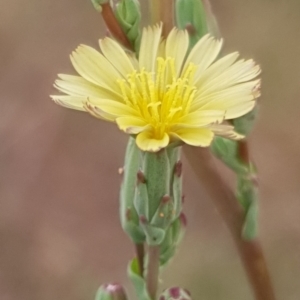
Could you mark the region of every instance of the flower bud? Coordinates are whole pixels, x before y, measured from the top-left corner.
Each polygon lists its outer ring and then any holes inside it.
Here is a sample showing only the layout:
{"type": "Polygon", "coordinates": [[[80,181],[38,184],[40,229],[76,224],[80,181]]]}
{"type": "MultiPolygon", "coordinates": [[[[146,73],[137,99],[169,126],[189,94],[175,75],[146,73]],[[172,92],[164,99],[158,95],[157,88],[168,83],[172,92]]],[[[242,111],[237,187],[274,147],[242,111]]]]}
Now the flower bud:
{"type": "Polygon", "coordinates": [[[95,300],[127,300],[127,297],[124,289],[121,285],[114,283],[112,284],[105,284],[101,286],[98,290],[96,294],[95,300]]]}
{"type": "Polygon", "coordinates": [[[161,300],[192,300],[190,293],[186,290],[178,287],[173,287],[164,291],[162,295],[157,299],[161,300]]]}
{"type": "MultiPolygon", "coordinates": [[[[126,152],[125,161],[125,166],[122,170],[123,177],[123,182],[121,188],[120,212],[122,227],[137,245],[146,241],[148,245],[159,245],[164,241],[167,231],[172,223],[174,228],[175,220],[179,218],[182,206],[182,165],[179,160],[180,150],[176,147],[168,147],[158,152],[146,152],[142,151],[137,147],[133,137],[129,142],[126,152]]],[[[177,235],[171,230],[169,234],[172,234],[172,247],[175,247],[177,235]]],[[[167,253],[167,261],[172,255],[167,253]]],[[[175,250],[170,251],[175,252],[175,250]]]]}
{"type": "Polygon", "coordinates": [[[176,14],[176,20],[177,24],[180,29],[188,29],[190,36],[190,43],[192,47],[203,35],[205,35],[208,31],[205,12],[204,7],[202,1],[196,0],[176,0],[175,6],[176,14]]]}
{"type": "Polygon", "coordinates": [[[119,22],[120,25],[127,36],[129,40],[134,46],[135,50],[137,51],[139,47],[140,34],[140,30],[139,28],[141,17],[140,6],[139,1],[135,0],[122,0],[117,3],[117,4],[115,12],[116,17],[119,22]]]}
{"type": "Polygon", "coordinates": [[[167,231],[170,226],[179,216],[181,212],[182,202],[182,175],[182,163],[178,160],[180,152],[178,148],[170,147],[156,153],[140,151],[140,155],[136,154],[134,157],[140,157],[140,167],[136,174],[136,185],[133,203],[135,211],[140,220],[139,224],[146,237],[146,241],[148,245],[160,245],[163,241],[167,231]]]}

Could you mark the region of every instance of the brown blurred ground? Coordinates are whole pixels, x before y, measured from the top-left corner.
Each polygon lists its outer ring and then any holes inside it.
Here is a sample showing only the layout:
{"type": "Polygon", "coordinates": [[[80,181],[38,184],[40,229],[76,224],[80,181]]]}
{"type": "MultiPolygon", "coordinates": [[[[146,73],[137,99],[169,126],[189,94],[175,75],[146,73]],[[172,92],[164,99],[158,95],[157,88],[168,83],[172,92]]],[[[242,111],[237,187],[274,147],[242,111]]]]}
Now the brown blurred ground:
{"type": "MultiPolygon", "coordinates": [[[[104,33],[103,24],[88,0],[58,1],[33,0],[26,2],[0,0],[0,95],[1,103],[0,138],[0,300],[48,300],[56,299],[91,300],[99,283],[111,281],[121,281],[128,284],[125,271],[127,262],[133,255],[132,246],[120,228],[118,218],[118,188],[120,180],[117,170],[122,164],[126,139],[114,126],[94,119],[87,115],[58,107],[50,101],[48,95],[54,92],[52,84],[58,72],[73,72],[67,55],[81,42],[97,47],[97,41],[104,33]]],[[[300,2],[296,0],[213,0],[213,4],[226,42],[226,51],[238,50],[246,57],[254,57],[264,68],[260,119],[251,139],[251,150],[259,169],[261,188],[261,234],[279,300],[300,300],[300,294],[300,125],[300,90],[299,86],[300,70],[300,2]]],[[[164,286],[181,285],[193,291],[194,299],[213,300],[252,300],[247,282],[229,235],[205,193],[194,178],[190,168],[185,165],[186,212],[189,222],[188,233],[175,261],[164,273],[164,286]]]]}

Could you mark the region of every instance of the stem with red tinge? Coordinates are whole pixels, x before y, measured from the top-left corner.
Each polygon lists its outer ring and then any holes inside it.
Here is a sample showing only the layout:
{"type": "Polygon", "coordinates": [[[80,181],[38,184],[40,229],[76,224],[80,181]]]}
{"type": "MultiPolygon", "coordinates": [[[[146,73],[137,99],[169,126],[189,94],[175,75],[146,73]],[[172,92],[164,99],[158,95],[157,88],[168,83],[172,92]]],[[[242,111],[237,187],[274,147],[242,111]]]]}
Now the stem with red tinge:
{"type": "Polygon", "coordinates": [[[126,35],[123,31],[115,16],[111,6],[109,3],[105,3],[101,5],[102,9],[102,16],[105,22],[108,29],[111,33],[122,45],[131,50],[133,50],[133,48],[129,40],[126,35]]]}

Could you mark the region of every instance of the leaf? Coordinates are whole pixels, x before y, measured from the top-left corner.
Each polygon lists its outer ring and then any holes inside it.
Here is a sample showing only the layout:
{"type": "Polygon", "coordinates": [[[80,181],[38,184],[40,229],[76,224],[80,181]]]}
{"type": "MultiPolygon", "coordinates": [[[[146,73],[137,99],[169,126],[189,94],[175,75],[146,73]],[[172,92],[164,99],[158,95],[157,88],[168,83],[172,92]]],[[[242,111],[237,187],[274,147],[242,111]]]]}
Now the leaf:
{"type": "Polygon", "coordinates": [[[246,213],[244,224],[242,232],[242,235],[244,239],[249,240],[253,239],[257,236],[258,228],[258,208],[257,201],[253,201],[249,207],[246,213]]]}
{"type": "Polygon", "coordinates": [[[130,279],[133,284],[134,287],[137,295],[137,299],[142,300],[152,300],[147,292],[146,283],[144,279],[139,273],[139,268],[138,263],[136,258],[135,258],[129,263],[127,272],[130,279]]]}

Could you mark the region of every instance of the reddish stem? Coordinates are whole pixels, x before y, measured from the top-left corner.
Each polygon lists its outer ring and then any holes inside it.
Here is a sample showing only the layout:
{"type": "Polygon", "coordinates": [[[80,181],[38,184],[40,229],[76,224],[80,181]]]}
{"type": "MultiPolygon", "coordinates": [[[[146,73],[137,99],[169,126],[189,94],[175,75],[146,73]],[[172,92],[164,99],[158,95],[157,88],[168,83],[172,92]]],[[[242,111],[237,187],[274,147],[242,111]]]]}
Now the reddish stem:
{"type": "Polygon", "coordinates": [[[238,153],[239,157],[242,161],[243,162],[248,165],[250,164],[250,156],[248,146],[248,144],[246,140],[242,140],[238,142],[238,153]]]}
{"type": "Polygon", "coordinates": [[[148,251],[148,258],[147,275],[146,282],[147,290],[151,299],[154,300],[156,299],[157,289],[158,289],[159,273],[159,264],[160,250],[159,246],[149,246],[148,251]]]}
{"type": "MultiPolygon", "coordinates": [[[[185,146],[184,148],[186,156],[190,164],[197,176],[200,182],[204,185],[211,197],[219,213],[228,227],[236,245],[250,282],[257,300],[276,300],[270,277],[266,262],[259,239],[249,240],[244,240],[241,235],[241,233],[244,221],[244,212],[238,202],[233,191],[231,189],[227,184],[224,179],[216,170],[212,156],[208,149],[185,146]]],[[[249,152],[244,151],[243,155],[249,152]]],[[[243,152],[246,148],[242,148],[243,152]]],[[[242,147],[245,147],[244,143],[242,147]]]]}
{"type": "Polygon", "coordinates": [[[152,19],[152,23],[157,23],[162,22],[163,24],[162,35],[163,37],[167,37],[167,36],[172,29],[174,25],[174,0],[151,0],[152,19]]]}
{"type": "Polygon", "coordinates": [[[133,48],[129,40],[126,35],[123,31],[118,22],[115,16],[111,6],[109,3],[105,3],[101,5],[102,7],[102,16],[105,22],[108,29],[115,38],[123,45],[127,48],[131,50],[133,50],[133,48]]]}
{"type": "Polygon", "coordinates": [[[144,244],[135,244],[135,248],[136,256],[139,267],[140,276],[143,277],[144,271],[144,257],[145,253],[144,248],[144,244]]]}
{"type": "Polygon", "coordinates": [[[163,30],[162,34],[164,37],[168,37],[167,36],[174,26],[174,0],[164,0],[162,1],[161,2],[161,20],[163,23],[163,30]]]}

